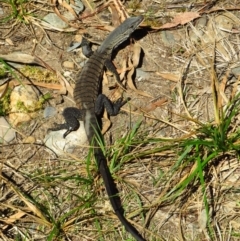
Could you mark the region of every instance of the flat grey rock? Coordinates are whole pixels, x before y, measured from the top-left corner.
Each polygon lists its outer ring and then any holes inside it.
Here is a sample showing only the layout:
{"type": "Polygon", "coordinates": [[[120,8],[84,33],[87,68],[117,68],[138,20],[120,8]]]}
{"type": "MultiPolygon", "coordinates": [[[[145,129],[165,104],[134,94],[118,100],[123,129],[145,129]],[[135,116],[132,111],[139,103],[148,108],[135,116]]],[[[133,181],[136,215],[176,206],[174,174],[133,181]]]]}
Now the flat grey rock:
{"type": "Polygon", "coordinates": [[[54,13],[50,13],[46,15],[43,19],[43,20],[47,22],[53,26],[58,28],[61,29],[67,28],[67,26],[68,26],[66,22],[65,22],[54,13]]]}
{"type": "Polygon", "coordinates": [[[139,68],[137,68],[136,71],[136,77],[138,81],[149,79],[150,75],[150,73],[148,72],[146,72],[139,68]]]}
{"type": "MultiPolygon", "coordinates": [[[[49,13],[42,19],[47,22],[52,26],[59,29],[64,29],[68,27],[68,24],[59,17],[54,13],[49,13]]],[[[74,4],[75,5],[71,4],[70,5],[74,10],[77,16],[81,11],[85,10],[84,9],[84,6],[80,0],[75,0],[74,4]]],[[[62,15],[70,21],[75,19],[75,16],[71,13],[68,11],[67,11],[62,15]]]]}
{"type": "Polygon", "coordinates": [[[240,75],[240,66],[238,66],[233,68],[232,67],[231,71],[234,76],[235,74],[235,78],[236,77],[240,75]]]}
{"type": "Polygon", "coordinates": [[[54,107],[48,106],[44,109],[43,114],[44,118],[46,119],[54,116],[57,112],[56,108],[54,107]]]}
{"type": "Polygon", "coordinates": [[[66,131],[67,130],[52,131],[48,133],[44,139],[44,141],[45,145],[59,156],[65,156],[67,152],[68,153],[72,153],[76,147],[85,144],[87,140],[86,132],[85,131],[83,122],[81,120],[80,124],[80,128],[76,131],[71,132],[64,140],[63,135],[66,131]]]}
{"type": "Polygon", "coordinates": [[[0,117],[0,143],[8,143],[10,142],[15,138],[16,134],[13,128],[11,128],[11,127],[4,117],[0,117]]]}
{"type": "Polygon", "coordinates": [[[176,43],[175,38],[172,32],[167,30],[166,31],[162,31],[161,34],[162,41],[168,46],[171,46],[175,44],[176,43]]]}

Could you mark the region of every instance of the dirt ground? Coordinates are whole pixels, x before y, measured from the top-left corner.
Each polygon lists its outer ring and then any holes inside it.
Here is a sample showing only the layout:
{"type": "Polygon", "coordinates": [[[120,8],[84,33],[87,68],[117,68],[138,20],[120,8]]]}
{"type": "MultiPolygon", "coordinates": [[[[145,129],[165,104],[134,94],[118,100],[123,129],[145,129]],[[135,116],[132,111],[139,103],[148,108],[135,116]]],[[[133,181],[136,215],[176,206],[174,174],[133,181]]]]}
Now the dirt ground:
{"type": "MultiPolygon", "coordinates": [[[[15,127],[17,134],[15,141],[0,146],[1,173],[0,218],[0,240],[134,240],[122,227],[112,211],[102,182],[93,160],[89,161],[88,147],[80,147],[73,153],[59,157],[45,146],[43,141],[48,131],[54,124],[64,122],[61,113],[64,108],[74,105],[71,94],[76,80],[75,76],[81,69],[86,59],[82,54],[80,48],[72,52],[67,52],[68,48],[84,34],[92,43],[92,48],[96,49],[106,37],[114,24],[118,25],[125,12],[132,16],[141,14],[146,18],[132,38],[113,52],[113,62],[127,88],[125,92],[118,88],[111,73],[107,72],[104,78],[103,91],[110,99],[115,100],[121,95],[132,98],[119,115],[111,118],[111,126],[104,135],[108,156],[113,158],[116,148],[121,159],[115,164],[109,160],[114,179],[117,184],[127,217],[136,228],[145,236],[146,240],[239,240],[239,168],[238,157],[228,153],[214,166],[206,180],[208,190],[211,194],[209,200],[211,221],[213,229],[208,231],[201,185],[187,188],[185,193],[171,202],[167,200],[168,189],[180,181],[191,167],[187,166],[183,172],[171,177],[162,174],[172,168],[179,150],[166,150],[143,159],[134,157],[139,152],[159,148],[152,143],[140,143],[147,137],[176,140],[192,134],[198,126],[198,122],[205,123],[212,122],[215,116],[212,91],[212,69],[216,69],[216,75],[220,85],[227,79],[223,96],[228,100],[233,93],[240,74],[239,45],[240,2],[236,0],[228,1],[146,1],[127,1],[123,3],[124,9],[120,12],[117,1],[112,1],[110,7],[102,8],[95,2],[84,2],[86,9],[80,16],[85,17],[81,20],[69,21],[70,25],[75,26],[75,30],[60,30],[44,26],[41,20],[48,12],[54,12],[54,4],[44,0],[33,2],[22,2],[27,12],[24,16],[24,21],[14,18],[0,25],[0,54],[23,53],[42,61],[42,66],[33,64],[34,67],[52,73],[53,77],[44,79],[42,74],[36,75],[22,71],[26,78],[19,74],[22,81],[31,81],[42,95],[49,93],[52,98],[47,100],[32,120],[15,127]],[[133,147],[129,146],[134,156],[125,162],[121,144],[129,140],[124,139],[136,126],[141,119],[141,125],[133,147]],[[53,118],[47,119],[43,118],[43,109],[47,106],[54,106],[58,112],[53,118]],[[134,67],[134,73],[129,74],[129,69],[124,71],[125,65],[135,61],[140,62],[134,67]],[[199,17],[187,18],[186,12],[200,13],[199,17]],[[23,142],[29,136],[33,137],[33,143],[23,142]],[[172,21],[176,15],[181,15],[181,20],[172,21]],[[176,26],[161,27],[171,22],[176,26]],[[65,67],[70,62],[74,67],[65,67]],[[69,85],[64,87],[64,78],[69,85]],[[87,16],[98,9],[98,13],[87,16]]],[[[0,5],[6,17],[13,12],[10,4],[4,2],[0,5]]],[[[69,10],[59,2],[57,6],[61,14],[69,10]]],[[[25,65],[12,65],[21,72],[25,65]]],[[[109,121],[103,118],[103,126],[109,121]]],[[[11,82],[19,81],[12,77],[11,82]]],[[[132,154],[127,153],[126,158],[132,154]]]]}

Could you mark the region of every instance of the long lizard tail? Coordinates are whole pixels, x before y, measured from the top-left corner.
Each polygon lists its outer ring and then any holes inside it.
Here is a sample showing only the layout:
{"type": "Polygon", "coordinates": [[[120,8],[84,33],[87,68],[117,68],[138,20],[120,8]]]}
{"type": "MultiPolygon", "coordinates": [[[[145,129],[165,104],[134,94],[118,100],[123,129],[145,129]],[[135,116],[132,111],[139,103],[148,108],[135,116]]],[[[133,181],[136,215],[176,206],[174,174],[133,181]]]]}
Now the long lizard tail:
{"type": "Polygon", "coordinates": [[[118,191],[115,184],[110,172],[109,168],[107,164],[107,161],[104,155],[101,150],[97,148],[94,153],[98,166],[98,168],[103,179],[106,189],[108,195],[112,206],[115,213],[128,232],[130,232],[134,238],[138,241],[146,241],[133,226],[133,225],[129,223],[123,214],[123,209],[121,203],[121,201],[118,195],[118,191]]]}

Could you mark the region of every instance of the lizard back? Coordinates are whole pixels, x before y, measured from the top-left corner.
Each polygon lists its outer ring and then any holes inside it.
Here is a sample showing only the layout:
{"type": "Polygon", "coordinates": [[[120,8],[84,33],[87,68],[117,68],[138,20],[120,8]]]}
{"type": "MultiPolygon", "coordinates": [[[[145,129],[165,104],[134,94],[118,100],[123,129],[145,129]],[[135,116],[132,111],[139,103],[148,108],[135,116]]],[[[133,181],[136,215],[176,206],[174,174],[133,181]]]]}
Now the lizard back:
{"type": "Polygon", "coordinates": [[[92,56],[90,57],[77,77],[77,81],[74,90],[73,96],[76,103],[76,106],[80,109],[94,109],[96,99],[99,93],[100,89],[100,82],[102,78],[104,66],[106,59],[103,54],[97,53],[99,52],[94,52],[92,56]]]}
{"type": "Polygon", "coordinates": [[[94,52],[87,62],[78,76],[73,95],[76,104],[78,108],[84,110],[84,123],[85,129],[89,142],[92,143],[95,133],[98,129],[98,122],[95,113],[95,103],[100,91],[100,85],[103,73],[104,65],[106,58],[102,57],[107,55],[97,53],[99,52],[94,52]]]}

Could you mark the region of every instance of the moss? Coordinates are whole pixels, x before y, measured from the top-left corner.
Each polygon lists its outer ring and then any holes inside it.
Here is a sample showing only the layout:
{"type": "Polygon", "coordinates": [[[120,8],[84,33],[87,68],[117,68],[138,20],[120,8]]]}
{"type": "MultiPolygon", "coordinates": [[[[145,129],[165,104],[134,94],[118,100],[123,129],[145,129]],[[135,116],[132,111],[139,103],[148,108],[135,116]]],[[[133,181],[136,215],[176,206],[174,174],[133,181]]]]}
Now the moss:
{"type": "Polygon", "coordinates": [[[23,102],[19,100],[17,103],[17,108],[20,112],[27,113],[33,112],[39,110],[43,108],[44,103],[50,99],[51,97],[50,93],[46,93],[46,94],[40,97],[38,101],[37,101],[32,105],[26,106],[23,102]]]}
{"type": "Polygon", "coordinates": [[[0,78],[3,78],[7,76],[6,70],[4,68],[0,67],[0,78]]]}
{"type": "Polygon", "coordinates": [[[48,70],[39,68],[40,67],[30,66],[25,66],[25,67],[21,69],[21,71],[25,77],[32,79],[34,79],[39,82],[50,83],[57,83],[59,82],[56,76],[56,74],[48,70]]]}
{"type": "Polygon", "coordinates": [[[10,109],[10,99],[11,89],[8,89],[6,93],[3,98],[0,99],[0,116],[4,116],[7,115],[10,109]]]}

